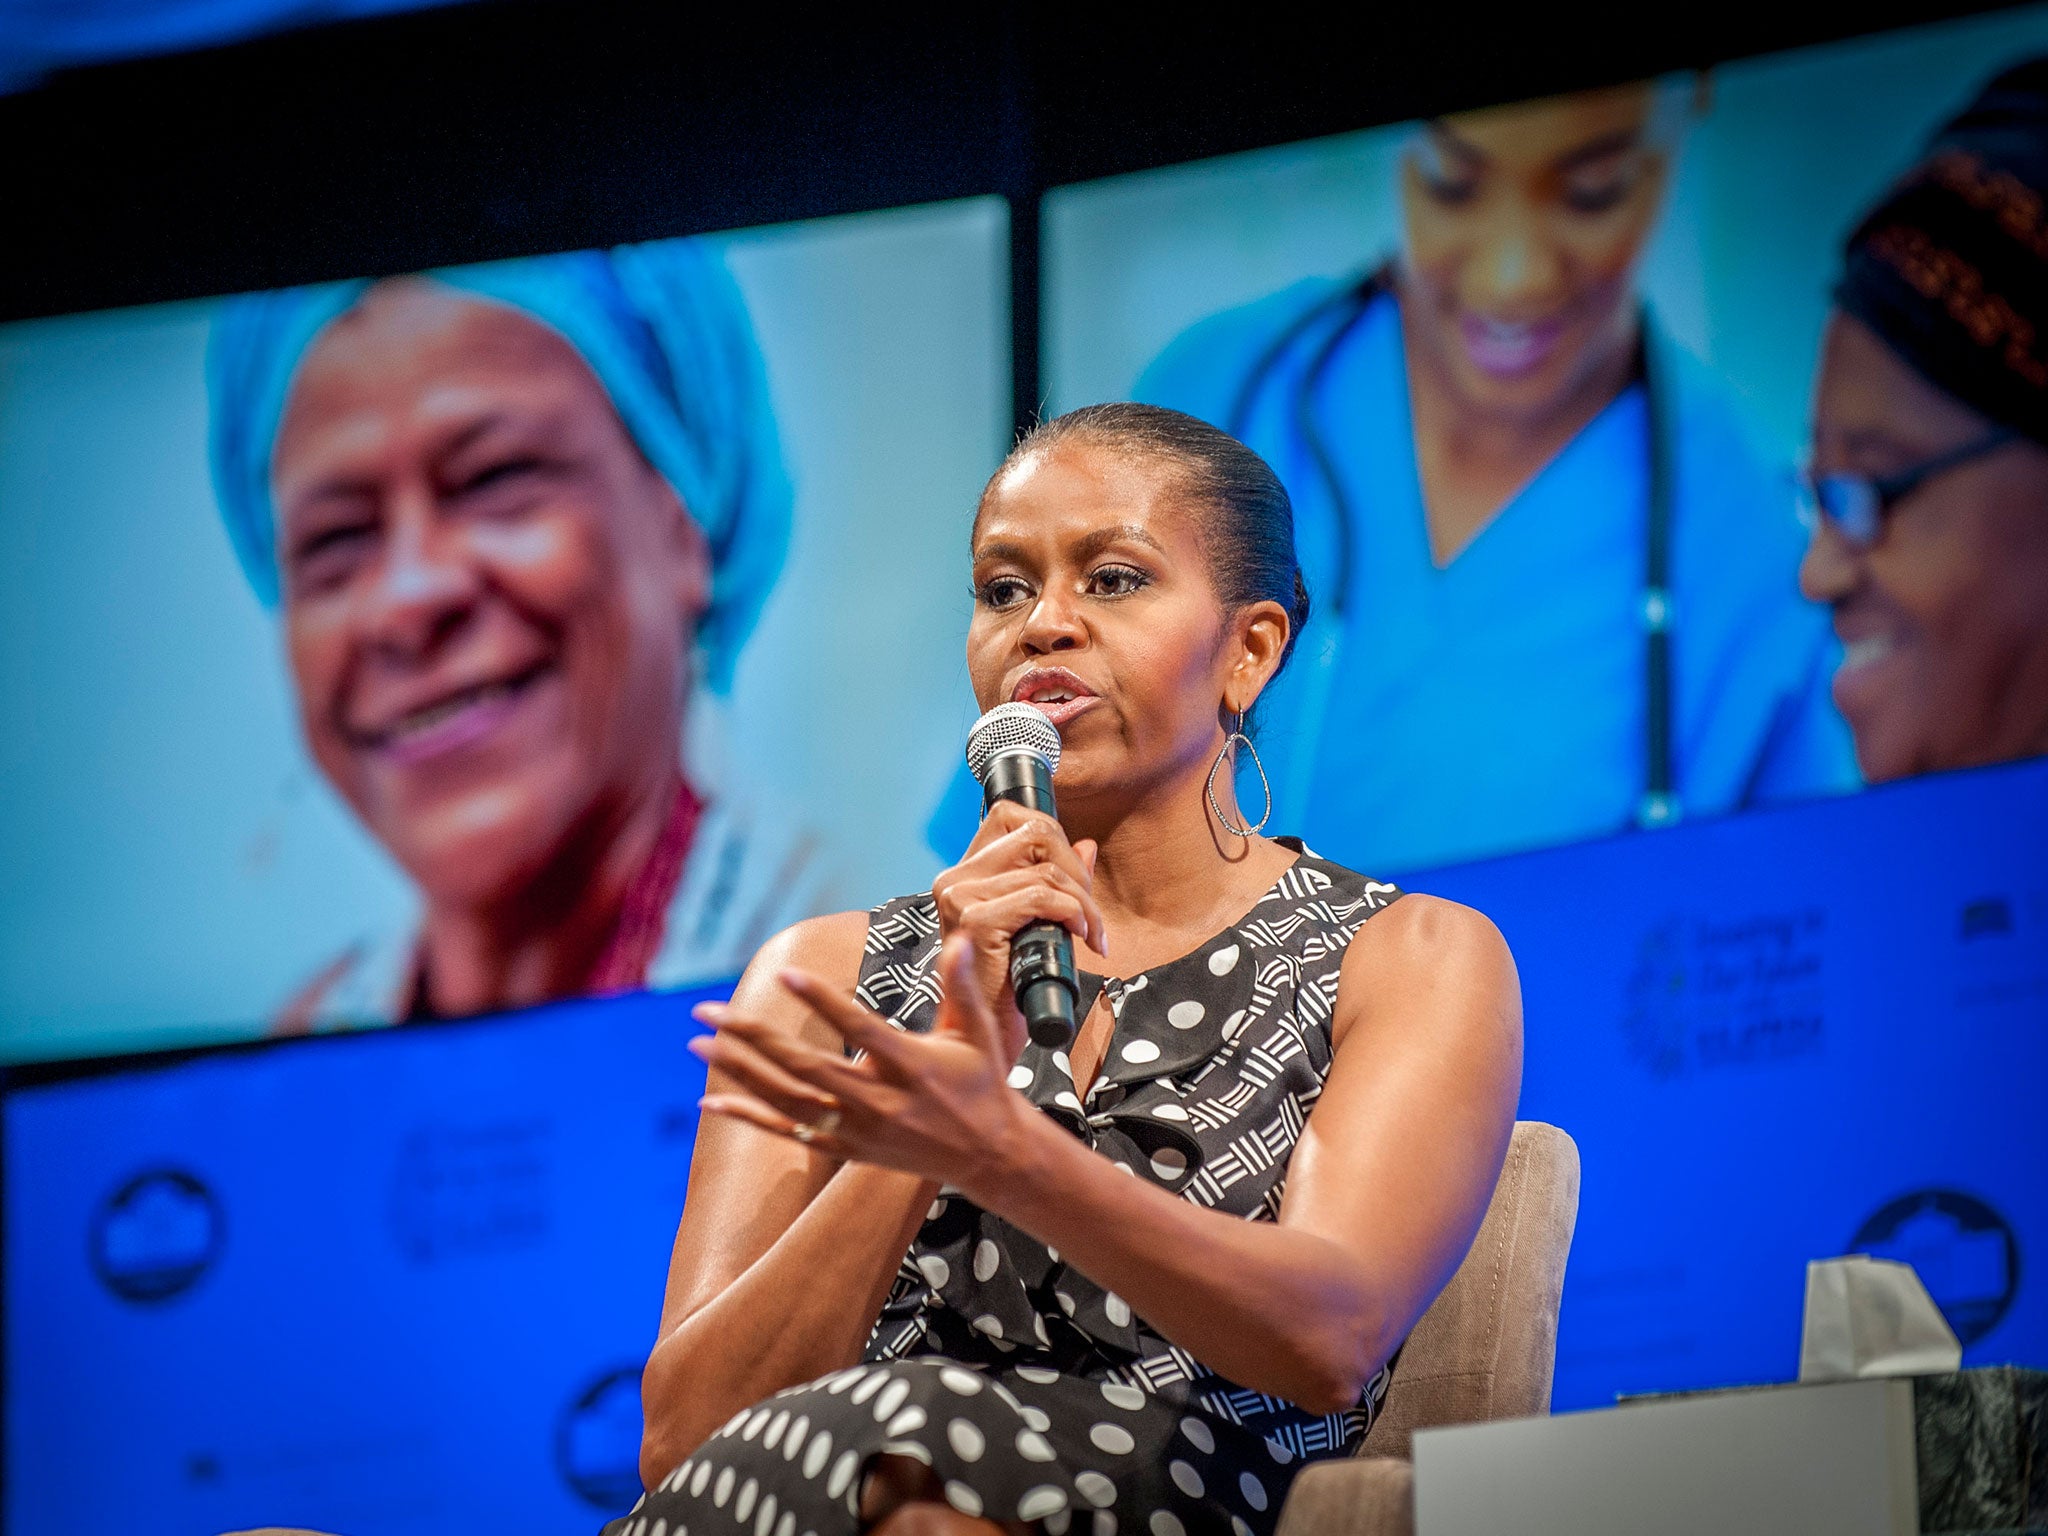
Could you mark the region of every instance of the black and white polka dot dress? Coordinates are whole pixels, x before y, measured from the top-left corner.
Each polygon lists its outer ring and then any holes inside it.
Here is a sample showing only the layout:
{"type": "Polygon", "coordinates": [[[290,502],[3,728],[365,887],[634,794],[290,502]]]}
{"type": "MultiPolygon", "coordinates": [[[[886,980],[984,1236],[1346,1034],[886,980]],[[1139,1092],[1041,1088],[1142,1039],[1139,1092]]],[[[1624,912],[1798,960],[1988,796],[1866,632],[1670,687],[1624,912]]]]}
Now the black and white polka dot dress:
{"type": "MultiPolygon", "coordinates": [[[[1220,1378],[1045,1245],[949,1191],[935,1201],[894,1283],[860,1365],[784,1392],[738,1414],[607,1532],[612,1536],[851,1536],[863,1467],[876,1454],[908,1455],[932,1467],[955,1508],[999,1521],[1040,1522],[1051,1536],[1263,1536],[1274,1528],[1290,1481],[1306,1461],[1348,1453],[1363,1436],[1384,1397],[1391,1369],[1380,1371],[1356,1406],[1324,1417],[1220,1378]]],[[[1188,955],[1128,979],[1085,978],[1084,1011],[1106,985],[1116,1027],[1086,1102],[1077,1096],[1065,1054],[1027,1045],[1011,1084],[1118,1167],[1196,1203],[1251,1220],[1276,1220],[1288,1161],[1331,1065],[1330,1025],[1345,947],[1362,924],[1401,893],[1304,852],[1243,920],[1188,955]]],[[[937,1004],[938,923],[929,893],[889,902],[872,913],[857,995],[903,1029],[927,1030],[937,1004]]]]}

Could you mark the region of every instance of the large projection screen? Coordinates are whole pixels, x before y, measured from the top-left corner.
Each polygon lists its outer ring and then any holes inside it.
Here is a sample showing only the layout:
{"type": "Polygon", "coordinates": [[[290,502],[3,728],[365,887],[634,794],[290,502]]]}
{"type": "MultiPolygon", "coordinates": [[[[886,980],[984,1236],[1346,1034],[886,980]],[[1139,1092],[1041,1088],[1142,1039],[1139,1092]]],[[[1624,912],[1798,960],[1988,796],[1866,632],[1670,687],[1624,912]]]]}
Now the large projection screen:
{"type": "Polygon", "coordinates": [[[767,932],[810,911],[866,905],[930,880],[922,819],[953,769],[972,709],[962,659],[967,521],[1010,430],[1006,207],[992,198],[597,253],[523,259],[402,283],[358,284],[18,323],[0,329],[0,703],[12,725],[0,746],[0,1059],[71,1056],[514,1006],[587,991],[728,981],[767,932]],[[607,474],[657,473],[632,493],[682,498],[703,547],[676,555],[708,593],[659,593],[694,626],[678,661],[632,572],[665,555],[616,542],[583,563],[514,575],[506,552],[423,556],[416,579],[478,582],[472,651],[397,668],[387,599],[350,551],[403,539],[402,474],[511,476],[471,492],[436,482],[435,540],[460,527],[475,546],[540,526],[515,483],[549,469],[413,456],[374,466],[383,499],[317,478],[370,474],[335,435],[435,409],[436,390],[526,388],[518,358],[483,380],[427,356],[448,315],[495,315],[583,391],[617,458],[607,474]],[[552,975],[536,985],[457,986],[421,944],[453,907],[565,904],[607,853],[578,854],[633,784],[679,768],[700,805],[651,963],[552,975]],[[647,726],[668,704],[641,673],[666,665],[688,697],[677,740],[647,726]],[[486,785],[492,730],[531,731],[534,749],[486,785]],[[431,811],[429,778],[467,760],[482,778],[431,811]],[[583,735],[549,767],[550,720],[583,735]],[[383,395],[343,400],[351,367],[383,395]]]}

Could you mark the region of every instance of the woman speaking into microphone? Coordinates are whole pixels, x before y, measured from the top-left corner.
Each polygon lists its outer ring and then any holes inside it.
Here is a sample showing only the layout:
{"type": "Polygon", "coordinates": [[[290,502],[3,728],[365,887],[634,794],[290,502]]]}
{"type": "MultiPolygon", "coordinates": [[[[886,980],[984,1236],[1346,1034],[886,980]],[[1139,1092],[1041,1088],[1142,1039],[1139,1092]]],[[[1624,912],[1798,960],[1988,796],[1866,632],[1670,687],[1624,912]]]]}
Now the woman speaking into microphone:
{"type": "Polygon", "coordinates": [[[1463,1257],[1500,1173],[1519,1087],[1522,1020],[1513,960],[1485,917],[1331,865],[1246,813],[1261,780],[1243,724],[1307,617],[1287,495],[1264,461],[1221,431],[1163,408],[1111,404],[1063,415],[1026,436],[987,486],[974,525],[969,670],[981,706],[1020,701],[1041,708],[1060,733],[1056,819],[1003,802],[930,891],[790,928],[760,952],[728,1005],[703,1008],[710,1083],[658,1339],[644,1374],[646,1498],[611,1530],[799,1536],[1005,1529],[1160,1536],[1269,1532],[1302,1465],[1353,1450],[1386,1397],[1400,1341],[1463,1257]],[[1080,974],[1079,1032],[1066,1051],[1031,1043],[1009,987],[1010,937],[1036,920],[1069,930],[1080,974]]]}

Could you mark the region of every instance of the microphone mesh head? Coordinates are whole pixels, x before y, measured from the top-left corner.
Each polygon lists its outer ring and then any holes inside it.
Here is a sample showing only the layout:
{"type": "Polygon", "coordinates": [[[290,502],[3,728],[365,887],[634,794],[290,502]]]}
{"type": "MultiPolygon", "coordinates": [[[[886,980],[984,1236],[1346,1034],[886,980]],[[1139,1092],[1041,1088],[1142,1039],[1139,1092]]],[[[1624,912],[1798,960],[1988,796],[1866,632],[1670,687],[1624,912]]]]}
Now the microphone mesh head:
{"type": "Polygon", "coordinates": [[[1026,702],[1004,703],[982,715],[970,730],[966,746],[966,758],[976,780],[985,783],[989,764],[1001,753],[1025,749],[1043,760],[1049,774],[1056,772],[1062,749],[1058,731],[1044,713],[1026,702]]]}

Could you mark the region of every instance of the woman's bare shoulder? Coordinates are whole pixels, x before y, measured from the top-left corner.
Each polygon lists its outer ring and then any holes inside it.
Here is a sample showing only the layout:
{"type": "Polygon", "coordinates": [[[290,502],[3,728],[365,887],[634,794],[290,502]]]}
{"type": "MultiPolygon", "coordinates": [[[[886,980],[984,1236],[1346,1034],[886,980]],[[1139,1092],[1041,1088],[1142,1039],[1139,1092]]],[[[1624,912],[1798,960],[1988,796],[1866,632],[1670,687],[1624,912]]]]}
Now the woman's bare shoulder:
{"type": "Polygon", "coordinates": [[[1476,909],[1438,897],[1409,892],[1364,923],[1351,940],[1342,967],[1336,1029],[1340,1038],[1351,1021],[1365,1012],[1399,1018],[1441,1017],[1447,995],[1467,1005],[1449,1010],[1483,1027],[1489,1023],[1518,1039],[1521,1024],[1519,982],[1511,951],[1495,923],[1476,909]]]}
{"type": "Polygon", "coordinates": [[[1449,955],[1507,957],[1507,942],[1491,919],[1474,908],[1444,898],[1411,892],[1384,908],[1358,929],[1346,958],[1362,953],[1391,960],[1441,960],[1449,955]]]}
{"type": "Polygon", "coordinates": [[[770,982],[784,969],[800,969],[850,988],[856,983],[870,916],[864,911],[855,909],[805,918],[778,932],[758,950],[742,980],[742,989],[757,979],[770,982]]]}
{"type": "Polygon", "coordinates": [[[794,964],[826,975],[845,968],[849,985],[855,979],[869,924],[869,913],[863,909],[822,914],[801,920],[778,933],[762,951],[776,950],[776,964],[794,964]]]}

